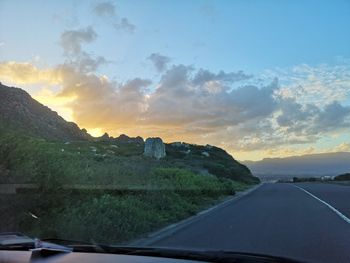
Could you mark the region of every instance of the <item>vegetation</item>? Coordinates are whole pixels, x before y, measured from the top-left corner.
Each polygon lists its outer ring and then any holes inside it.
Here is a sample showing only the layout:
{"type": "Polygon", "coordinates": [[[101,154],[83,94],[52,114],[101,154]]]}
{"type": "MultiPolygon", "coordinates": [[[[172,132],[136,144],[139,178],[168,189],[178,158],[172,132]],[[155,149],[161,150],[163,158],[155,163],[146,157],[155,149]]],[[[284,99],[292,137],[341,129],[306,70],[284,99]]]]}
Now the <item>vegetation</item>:
{"type": "Polygon", "coordinates": [[[311,177],[293,177],[293,182],[314,182],[321,181],[321,178],[311,177]]]}
{"type": "Polygon", "coordinates": [[[334,178],[335,181],[350,181],[350,173],[347,173],[339,175],[334,178]]]}
{"type": "MultiPolygon", "coordinates": [[[[105,194],[96,196],[90,195],[75,195],[65,196],[63,200],[57,200],[61,197],[57,195],[45,195],[44,201],[42,194],[38,199],[37,206],[32,208],[31,212],[40,218],[35,220],[27,214],[22,218],[21,225],[25,232],[36,236],[45,237],[57,237],[66,239],[70,239],[92,241],[106,243],[116,243],[125,242],[138,237],[145,233],[195,214],[200,210],[215,203],[225,196],[224,192],[232,189],[230,185],[219,181],[213,178],[209,180],[197,175],[181,170],[177,170],[179,177],[173,182],[169,179],[164,179],[160,184],[168,190],[151,190],[145,193],[138,194],[118,195],[105,194]],[[196,190],[205,191],[212,186],[222,190],[222,192],[212,192],[207,195],[194,195],[177,191],[179,186],[187,182],[191,184],[196,182],[200,183],[196,190]],[[53,200],[48,203],[48,199],[53,200]],[[55,206],[51,205],[55,202],[55,206]]],[[[175,171],[168,171],[172,173],[175,171]]]]}
{"type": "MultiPolygon", "coordinates": [[[[192,155],[178,156],[169,155],[159,161],[142,156],[143,146],[137,143],[130,144],[90,141],[65,142],[59,141],[49,141],[20,134],[2,132],[0,138],[0,153],[1,167],[10,172],[0,178],[2,183],[35,183],[39,188],[15,195],[16,200],[3,200],[12,206],[5,210],[14,221],[12,224],[13,230],[21,231],[34,236],[45,237],[52,237],[111,243],[120,243],[136,238],[145,233],[187,217],[233,193],[247,188],[254,180],[237,180],[233,180],[222,171],[233,169],[232,163],[221,159],[219,150],[211,151],[211,158],[202,155],[203,150],[190,144],[192,155]],[[212,169],[216,159],[221,171],[212,169]],[[104,187],[114,188],[119,191],[106,192],[104,187]],[[86,191],[81,191],[80,186],[92,186],[86,191]],[[89,191],[99,186],[102,191],[89,191]]],[[[167,145],[167,150],[173,146],[167,145]]],[[[7,207],[5,203],[0,208],[7,207]]]]}

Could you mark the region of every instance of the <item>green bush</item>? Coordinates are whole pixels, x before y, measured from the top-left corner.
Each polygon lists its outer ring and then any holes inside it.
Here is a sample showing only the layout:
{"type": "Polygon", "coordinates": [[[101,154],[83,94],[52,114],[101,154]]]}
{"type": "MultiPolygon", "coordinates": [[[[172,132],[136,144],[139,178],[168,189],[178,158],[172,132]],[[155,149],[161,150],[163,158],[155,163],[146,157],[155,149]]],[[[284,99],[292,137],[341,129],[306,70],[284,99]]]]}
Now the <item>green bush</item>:
{"type": "Polygon", "coordinates": [[[153,175],[150,181],[153,188],[162,189],[177,190],[190,191],[195,191],[205,193],[211,191],[220,191],[228,193],[233,190],[228,180],[220,180],[215,176],[196,174],[190,171],[184,169],[174,168],[158,168],[153,171],[153,175]]]}
{"type": "Polygon", "coordinates": [[[184,218],[195,213],[199,208],[199,206],[174,193],[155,192],[146,195],[134,196],[130,195],[120,196],[103,195],[99,197],[73,202],[60,207],[47,210],[47,212],[41,211],[42,216],[38,222],[26,217],[27,222],[22,224],[27,226],[26,232],[35,236],[46,237],[54,237],[58,238],[91,241],[103,243],[118,243],[132,239],[142,234],[156,229],[167,224],[184,218]],[[27,223],[30,219],[32,223],[27,223]]]}

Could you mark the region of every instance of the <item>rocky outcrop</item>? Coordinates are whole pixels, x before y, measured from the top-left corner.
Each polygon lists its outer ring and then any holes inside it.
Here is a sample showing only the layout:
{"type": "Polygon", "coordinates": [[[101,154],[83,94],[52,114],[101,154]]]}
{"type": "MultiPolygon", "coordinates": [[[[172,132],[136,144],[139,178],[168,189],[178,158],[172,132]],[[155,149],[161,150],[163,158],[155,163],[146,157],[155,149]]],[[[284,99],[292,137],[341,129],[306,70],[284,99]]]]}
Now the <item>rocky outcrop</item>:
{"type": "Polygon", "coordinates": [[[130,137],[124,134],[121,134],[120,136],[114,139],[117,143],[123,143],[121,144],[128,143],[132,143],[143,144],[144,142],[143,138],[139,136],[135,137],[130,137]]]}
{"type": "Polygon", "coordinates": [[[155,138],[147,138],[145,142],[144,154],[145,156],[154,158],[158,159],[162,158],[166,156],[165,146],[161,138],[157,137],[155,138]]]}
{"type": "Polygon", "coordinates": [[[203,151],[201,154],[206,157],[209,157],[210,155],[207,151],[203,151]]]}
{"type": "Polygon", "coordinates": [[[103,142],[107,142],[111,141],[112,138],[108,135],[109,134],[105,132],[101,137],[97,137],[96,140],[99,141],[103,142]]]}

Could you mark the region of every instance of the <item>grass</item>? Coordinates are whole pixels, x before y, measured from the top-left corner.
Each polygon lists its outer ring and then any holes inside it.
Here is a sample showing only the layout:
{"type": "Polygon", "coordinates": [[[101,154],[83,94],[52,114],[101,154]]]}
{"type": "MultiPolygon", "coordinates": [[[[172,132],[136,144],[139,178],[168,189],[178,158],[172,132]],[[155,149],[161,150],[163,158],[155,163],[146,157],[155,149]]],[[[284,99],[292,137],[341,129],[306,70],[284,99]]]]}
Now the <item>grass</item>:
{"type": "Polygon", "coordinates": [[[150,158],[142,157],[143,145],[135,144],[120,144],[108,142],[71,142],[49,141],[17,134],[2,133],[0,137],[0,153],[1,167],[10,171],[0,178],[1,183],[35,183],[41,187],[36,193],[19,194],[2,199],[0,212],[9,215],[0,219],[1,226],[7,225],[6,219],[12,218],[11,229],[2,229],[6,231],[19,231],[41,238],[45,237],[82,240],[109,243],[126,242],[161,227],[188,217],[217,202],[234,191],[244,190],[257,181],[243,168],[241,175],[239,171],[240,166],[229,155],[219,148],[210,149],[210,157],[203,156],[202,152],[209,150],[203,146],[187,146],[192,151],[190,155],[181,153],[171,146],[167,144],[167,157],[158,161],[150,158]],[[116,186],[122,188],[142,188],[146,191],[119,194],[69,192],[64,186],[75,184],[97,186],[116,186]],[[39,218],[34,218],[30,213],[34,214],[39,218]]]}
{"type": "Polygon", "coordinates": [[[176,168],[160,168],[153,171],[149,182],[153,189],[144,194],[114,195],[107,194],[99,195],[67,195],[63,197],[58,194],[45,194],[38,196],[36,204],[30,211],[40,218],[34,220],[28,213],[24,215],[20,223],[25,232],[34,236],[81,240],[115,244],[132,240],[148,232],[153,231],[168,224],[173,223],[195,214],[204,208],[214,204],[234,190],[238,190],[248,186],[229,180],[195,174],[189,171],[176,168]]]}

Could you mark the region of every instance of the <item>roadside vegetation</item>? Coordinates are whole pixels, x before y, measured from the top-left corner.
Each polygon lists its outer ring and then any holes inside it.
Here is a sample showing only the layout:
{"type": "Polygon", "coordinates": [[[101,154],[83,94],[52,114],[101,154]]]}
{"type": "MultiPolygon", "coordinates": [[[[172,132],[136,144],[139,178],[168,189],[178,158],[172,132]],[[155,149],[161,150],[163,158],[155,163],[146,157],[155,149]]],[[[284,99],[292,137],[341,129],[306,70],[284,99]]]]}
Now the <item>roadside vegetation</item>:
{"type": "Polygon", "coordinates": [[[203,146],[190,146],[191,154],[185,154],[170,145],[166,145],[168,156],[160,160],[143,157],[143,144],[121,144],[99,141],[63,142],[46,140],[13,133],[2,133],[0,137],[1,183],[12,183],[35,184],[37,188],[31,189],[3,198],[1,202],[1,212],[8,212],[8,217],[1,220],[0,225],[6,225],[6,220],[10,219],[14,231],[21,231],[33,236],[91,241],[107,243],[117,243],[126,242],[139,237],[146,233],[188,217],[238,191],[245,190],[259,180],[251,176],[245,167],[239,174],[239,166],[234,166],[233,159],[219,148],[210,149],[210,158],[201,153],[209,150],[203,146]],[[78,187],[85,186],[85,191],[78,187]]]}
{"type": "Polygon", "coordinates": [[[350,181],[350,173],[346,173],[344,174],[339,175],[335,177],[334,176],[334,181],[350,181]]]}

